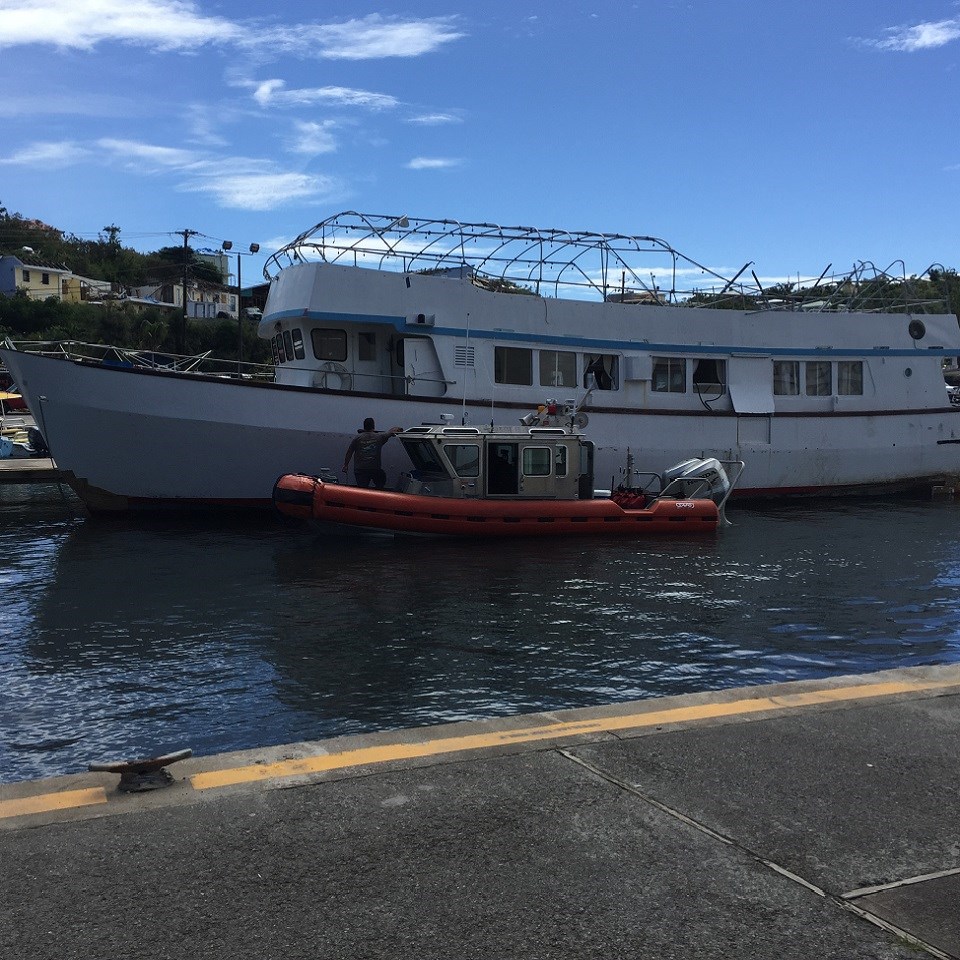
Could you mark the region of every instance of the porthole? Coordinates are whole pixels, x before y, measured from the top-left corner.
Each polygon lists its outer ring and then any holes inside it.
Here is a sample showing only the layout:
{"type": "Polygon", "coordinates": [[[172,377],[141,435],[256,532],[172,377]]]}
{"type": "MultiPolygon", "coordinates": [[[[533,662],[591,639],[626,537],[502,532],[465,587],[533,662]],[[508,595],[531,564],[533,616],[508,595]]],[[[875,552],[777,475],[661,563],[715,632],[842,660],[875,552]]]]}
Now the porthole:
{"type": "Polygon", "coordinates": [[[911,338],[915,340],[921,340],[925,335],[925,324],[920,320],[915,318],[910,321],[908,325],[908,332],[911,338]]]}
{"type": "Polygon", "coordinates": [[[904,376],[908,378],[912,376],[912,368],[908,367],[904,369],[904,376]]]}

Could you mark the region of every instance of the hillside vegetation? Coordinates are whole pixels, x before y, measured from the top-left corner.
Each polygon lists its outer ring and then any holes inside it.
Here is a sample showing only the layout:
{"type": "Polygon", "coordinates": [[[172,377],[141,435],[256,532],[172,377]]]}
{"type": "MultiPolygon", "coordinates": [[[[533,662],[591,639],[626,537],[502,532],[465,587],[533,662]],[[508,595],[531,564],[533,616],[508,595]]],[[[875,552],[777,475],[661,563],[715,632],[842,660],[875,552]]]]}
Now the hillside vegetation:
{"type": "MultiPolygon", "coordinates": [[[[120,300],[105,300],[103,304],[64,303],[56,299],[32,300],[25,296],[0,296],[0,340],[72,340],[175,352],[177,318],[161,308],[137,308],[120,300]]],[[[171,245],[145,254],[121,245],[119,226],[105,226],[96,240],[85,240],[8,210],[0,204],[0,255],[20,253],[25,246],[46,263],[65,266],[78,276],[112,282],[121,288],[180,281],[184,271],[184,247],[171,245]]],[[[188,321],[184,337],[184,351],[190,355],[210,351],[218,358],[235,359],[238,354],[237,320],[227,319],[218,321],[188,321]]],[[[244,360],[271,363],[269,345],[257,337],[254,324],[244,324],[244,360]]],[[[221,279],[215,267],[189,250],[187,267],[190,278],[217,282],[221,279]]]]}

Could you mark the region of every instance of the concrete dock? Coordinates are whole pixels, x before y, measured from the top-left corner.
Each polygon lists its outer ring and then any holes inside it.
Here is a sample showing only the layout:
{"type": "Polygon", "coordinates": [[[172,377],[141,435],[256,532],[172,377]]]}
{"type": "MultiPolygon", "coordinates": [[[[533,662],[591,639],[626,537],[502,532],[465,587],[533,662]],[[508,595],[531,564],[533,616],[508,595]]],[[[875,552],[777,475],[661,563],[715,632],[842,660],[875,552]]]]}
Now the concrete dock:
{"type": "Polygon", "coordinates": [[[0,484],[19,484],[52,483],[60,482],[63,478],[61,473],[50,458],[29,457],[31,458],[13,458],[0,461],[0,484]]]}
{"type": "Polygon", "coordinates": [[[960,957],[960,670],[960,664],[756,687],[588,709],[368,735],[185,760],[170,767],[174,785],[149,793],[120,793],[116,774],[87,774],[0,786],[0,957],[67,960],[80,957],[449,958],[875,958],[960,957]]]}

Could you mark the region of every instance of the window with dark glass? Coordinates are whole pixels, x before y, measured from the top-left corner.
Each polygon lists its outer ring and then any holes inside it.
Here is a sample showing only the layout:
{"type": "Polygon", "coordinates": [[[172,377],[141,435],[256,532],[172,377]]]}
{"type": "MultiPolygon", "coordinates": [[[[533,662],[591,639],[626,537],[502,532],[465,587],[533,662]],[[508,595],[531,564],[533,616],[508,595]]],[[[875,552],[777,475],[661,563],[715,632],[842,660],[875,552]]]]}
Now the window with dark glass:
{"type": "Polygon", "coordinates": [[[522,471],[524,476],[549,476],[551,472],[552,457],[550,449],[546,447],[524,447],[522,453],[522,471]]]}
{"type": "Polygon", "coordinates": [[[445,444],[443,449],[458,476],[463,477],[478,477],[480,470],[480,447],[476,444],[445,444]]]}
{"type": "Polygon", "coordinates": [[[287,359],[283,338],[281,334],[277,334],[275,338],[276,346],[279,361],[282,365],[287,359]]]}
{"type": "Polygon", "coordinates": [[[271,340],[271,345],[273,357],[273,361],[275,365],[281,363],[278,347],[278,337],[274,336],[271,340]]]}
{"type": "Polygon", "coordinates": [[[654,392],[673,392],[682,393],[686,392],[686,362],[684,358],[662,357],[655,357],[653,365],[652,388],[654,392]]]}
{"type": "Polygon", "coordinates": [[[23,270],[22,275],[23,273],[23,282],[29,282],[31,278],[30,270],[23,270]]]}
{"type": "Polygon", "coordinates": [[[427,440],[403,438],[401,442],[416,470],[423,472],[448,474],[439,458],[431,442],[427,440]]]}
{"type": "Polygon", "coordinates": [[[773,361],[773,395],[786,396],[799,395],[799,361],[773,361]]]}
{"type": "Polygon", "coordinates": [[[564,387],[576,387],[576,354],[571,352],[548,350],[539,350],[539,382],[541,386],[564,387]]]}
{"type": "Polygon", "coordinates": [[[619,374],[619,358],[615,355],[607,355],[585,354],[584,359],[584,367],[583,384],[585,389],[592,387],[601,390],[614,390],[618,388],[619,374]]]}
{"type": "Polygon", "coordinates": [[[807,396],[831,396],[832,390],[831,365],[830,361],[810,361],[805,364],[805,391],[807,396]]]}
{"type": "Polygon", "coordinates": [[[372,332],[360,332],[358,335],[358,360],[363,361],[372,361],[376,359],[376,335],[372,332]]]}
{"type": "Polygon", "coordinates": [[[41,274],[41,283],[44,285],[50,285],[50,274],[45,272],[41,274]]]}
{"type": "Polygon", "coordinates": [[[838,361],[837,366],[837,391],[839,395],[863,395],[863,368],[862,361],[838,361]]]}
{"type": "Polygon", "coordinates": [[[301,330],[298,328],[294,328],[292,332],[293,352],[296,359],[305,359],[305,354],[304,345],[301,330]]]}
{"type": "Polygon", "coordinates": [[[293,360],[294,354],[291,332],[288,329],[282,332],[284,346],[287,359],[289,361],[293,360]]]}
{"type": "Polygon", "coordinates": [[[314,355],[317,359],[324,360],[342,361],[346,359],[347,353],[347,337],[345,331],[333,329],[312,329],[311,336],[314,355]]]}
{"type": "Polygon", "coordinates": [[[555,448],[554,455],[554,461],[555,475],[558,477],[565,477],[567,474],[567,447],[560,445],[555,448]]]}
{"type": "Polygon", "coordinates": [[[499,383],[523,385],[532,385],[532,353],[531,349],[496,346],[495,351],[494,362],[495,382],[499,383]]]}
{"type": "Polygon", "coordinates": [[[702,394],[706,393],[723,394],[725,387],[725,361],[717,358],[702,358],[693,361],[692,383],[694,390],[702,394]]]}

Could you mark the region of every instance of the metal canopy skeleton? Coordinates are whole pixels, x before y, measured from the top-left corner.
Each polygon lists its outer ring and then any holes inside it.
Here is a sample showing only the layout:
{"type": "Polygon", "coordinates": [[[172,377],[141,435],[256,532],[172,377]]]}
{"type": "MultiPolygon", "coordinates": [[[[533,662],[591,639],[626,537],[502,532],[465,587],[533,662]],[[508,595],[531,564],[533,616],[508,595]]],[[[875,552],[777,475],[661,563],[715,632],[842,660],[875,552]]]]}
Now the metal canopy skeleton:
{"type": "Polygon", "coordinates": [[[644,304],[716,307],[726,301],[752,300],[758,308],[828,312],[868,311],[885,312],[940,312],[947,300],[937,289],[931,294],[929,275],[942,267],[935,264],[918,276],[908,276],[902,260],[883,268],[862,260],[845,273],[829,274],[832,264],[818,276],[764,287],[748,262],[731,278],[683,254],[662,239],[649,236],[601,233],[381,215],[344,211],[319,222],[272,255],[264,266],[264,277],[271,281],[287,266],[315,261],[411,273],[459,275],[492,290],[576,299],[595,299],[644,304]],[[753,284],[739,281],[749,271],[753,284]]]}

